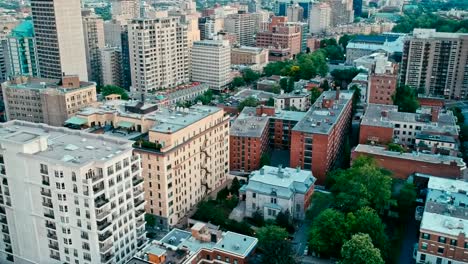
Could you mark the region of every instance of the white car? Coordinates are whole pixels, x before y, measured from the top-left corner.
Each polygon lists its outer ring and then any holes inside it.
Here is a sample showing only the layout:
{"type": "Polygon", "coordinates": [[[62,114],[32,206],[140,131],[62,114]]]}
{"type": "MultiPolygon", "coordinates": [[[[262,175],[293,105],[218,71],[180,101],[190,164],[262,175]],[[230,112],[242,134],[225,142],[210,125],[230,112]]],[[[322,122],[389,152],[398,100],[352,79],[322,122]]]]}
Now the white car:
{"type": "Polygon", "coordinates": [[[415,212],[415,220],[417,221],[421,221],[422,219],[422,218],[424,211],[424,206],[417,206],[415,212]]]}

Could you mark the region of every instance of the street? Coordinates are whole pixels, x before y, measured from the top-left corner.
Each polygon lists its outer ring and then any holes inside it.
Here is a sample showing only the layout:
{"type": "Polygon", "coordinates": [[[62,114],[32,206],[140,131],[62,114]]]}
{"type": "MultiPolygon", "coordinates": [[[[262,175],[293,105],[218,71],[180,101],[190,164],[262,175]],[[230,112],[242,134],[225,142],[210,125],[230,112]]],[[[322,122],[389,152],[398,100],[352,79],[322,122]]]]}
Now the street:
{"type": "Polygon", "coordinates": [[[414,214],[410,214],[409,218],[406,222],[406,229],[405,231],[403,240],[400,251],[400,256],[399,261],[398,263],[402,264],[415,263],[413,259],[413,250],[414,244],[418,242],[418,234],[419,226],[420,222],[417,222],[414,217],[414,214]]]}
{"type": "Polygon", "coordinates": [[[308,238],[309,222],[307,221],[303,221],[305,222],[300,223],[300,227],[298,229],[294,234],[294,237],[292,242],[293,244],[293,248],[294,248],[296,252],[296,256],[300,257],[304,255],[304,251],[308,242],[308,238]]]}

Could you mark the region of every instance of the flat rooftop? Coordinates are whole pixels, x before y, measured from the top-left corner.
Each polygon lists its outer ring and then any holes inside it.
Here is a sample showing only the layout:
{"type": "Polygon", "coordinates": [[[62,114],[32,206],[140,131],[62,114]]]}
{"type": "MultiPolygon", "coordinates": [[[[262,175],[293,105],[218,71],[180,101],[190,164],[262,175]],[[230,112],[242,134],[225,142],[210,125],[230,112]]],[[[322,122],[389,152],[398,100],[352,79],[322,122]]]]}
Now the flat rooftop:
{"type": "Polygon", "coordinates": [[[397,158],[401,159],[410,160],[429,163],[450,165],[453,161],[460,167],[465,167],[466,165],[462,158],[455,157],[451,156],[434,154],[427,154],[419,152],[407,153],[403,153],[392,151],[386,150],[385,147],[367,145],[363,144],[358,144],[354,149],[355,152],[362,153],[373,154],[377,155],[397,158]]]}
{"type": "Polygon", "coordinates": [[[298,169],[298,168],[263,166],[260,170],[253,171],[249,177],[249,181],[245,189],[256,192],[270,194],[274,188],[277,196],[282,197],[290,197],[295,193],[306,193],[309,188],[314,184],[316,180],[313,176],[311,171],[298,169]]]}
{"type": "Polygon", "coordinates": [[[458,135],[458,128],[455,117],[451,111],[441,109],[438,114],[438,119],[435,123],[431,121],[431,117],[430,108],[420,108],[417,113],[412,113],[398,112],[398,107],[394,105],[369,104],[363,117],[361,123],[361,125],[384,127],[393,128],[396,123],[411,123],[421,126],[421,130],[428,132],[432,131],[442,133],[449,133],[453,135],[458,135]]]}
{"type": "Polygon", "coordinates": [[[233,99],[240,101],[242,101],[249,97],[252,97],[260,101],[267,101],[271,98],[275,98],[279,95],[273,93],[267,92],[261,90],[243,89],[236,93],[232,98],[233,99]]]}
{"type": "Polygon", "coordinates": [[[101,161],[103,162],[123,152],[132,150],[132,141],[117,138],[109,136],[92,134],[81,131],[73,130],[63,127],[55,127],[42,124],[38,124],[22,121],[15,120],[0,124],[0,142],[21,145],[33,143],[44,145],[35,152],[23,155],[31,155],[40,159],[44,159],[62,164],[66,166],[81,166],[88,163],[101,161]]]}
{"type": "Polygon", "coordinates": [[[212,248],[222,251],[228,252],[232,254],[239,255],[245,257],[254,249],[258,242],[257,238],[244,235],[228,231],[229,232],[223,233],[222,239],[212,248]]]}
{"type": "Polygon", "coordinates": [[[443,142],[456,144],[457,142],[457,141],[453,136],[437,135],[428,134],[423,132],[424,133],[420,133],[416,134],[416,139],[424,140],[435,141],[443,142]]]}
{"type": "Polygon", "coordinates": [[[34,77],[27,77],[23,82],[16,84],[9,81],[6,82],[6,87],[13,89],[25,89],[40,90],[53,89],[64,93],[76,90],[78,89],[87,88],[91,86],[95,86],[96,84],[92,82],[88,82],[80,81],[80,88],[63,88],[61,85],[61,80],[59,79],[38,78],[34,77]]]}
{"type": "Polygon", "coordinates": [[[336,96],[336,91],[325,91],[316,101],[306,113],[305,117],[292,129],[295,131],[300,131],[305,133],[316,134],[329,134],[332,129],[336,123],[341,117],[346,106],[352,99],[353,95],[353,91],[344,91],[340,92],[339,96],[339,100],[335,100],[336,96]],[[322,100],[334,100],[332,108],[322,108],[322,100]]]}
{"type": "Polygon", "coordinates": [[[425,208],[421,224],[421,228],[435,232],[457,236],[461,232],[465,233],[468,232],[468,198],[467,194],[468,188],[468,182],[459,180],[447,179],[436,177],[430,177],[428,184],[428,191],[425,208]]]}
{"type": "Polygon", "coordinates": [[[261,137],[263,132],[268,124],[270,117],[265,115],[259,116],[256,115],[256,107],[245,107],[233,123],[230,128],[230,136],[247,137],[257,137],[257,138],[261,137]]]}

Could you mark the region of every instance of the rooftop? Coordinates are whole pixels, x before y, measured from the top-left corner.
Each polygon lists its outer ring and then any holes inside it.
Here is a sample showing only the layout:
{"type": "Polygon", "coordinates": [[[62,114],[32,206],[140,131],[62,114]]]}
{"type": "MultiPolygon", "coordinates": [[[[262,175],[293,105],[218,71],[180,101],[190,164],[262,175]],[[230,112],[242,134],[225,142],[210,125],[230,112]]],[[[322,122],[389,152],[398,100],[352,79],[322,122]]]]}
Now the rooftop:
{"type": "Polygon", "coordinates": [[[14,37],[34,37],[34,31],[33,24],[32,20],[23,20],[18,26],[11,31],[11,36],[14,37]]]}
{"type": "Polygon", "coordinates": [[[330,132],[340,118],[345,108],[352,99],[353,93],[352,91],[343,91],[339,93],[339,98],[340,99],[336,100],[336,91],[325,91],[316,101],[307,112],[305,116],[292,130],[308,133],[325,134],[331,133],[330,132]],[[334,101],[329,108],[323,107],[324,101],[334,101]]]}
{"type": "Polygon", "coordinates": [[[386,42],[393,42],[398,40],[398,38],[402,35],[394,34],[383,34],[379,35],[358,35],[348,42],[351,43],[366,43],[379,44],[383,44],[386,42]]]}
{"type": "Polygon", "coordinates": [[[436,29],[429,29],[415,28],[413,31],[413,35],[412,33],[413,38],[423,39],[436,38],[441,38],[456,39],[463,36],[468,38],[468,33],[454,33],[440,32],[436,32],[436,29]]]}
{"type": "Polygon", "coordinates": [[[310,92],[309,92],[305,89],[301,89],[303,90],[295,90],[289,93],[283,93],[277,96],[276,98],[282,99],[283,98],[288,98],[301,97],[305,97],[310,96],[310,92]]]}
{"type": "Polygon", "coordinates": [[[239,46],[241,47],[233,48],[232,47],[232,52],[246,52],[258,54],[265,50],[264,49],[264,48],[255,47],[245,46],[239,46]]]}
{"type": "Polygon", "coordinates": [[[132,150],[132,142],[130,141],[102,135],[97,135],[75,130],[68,129],[63,127],[55,127],[46,125],[20,121],[10,121],[0,125],[0,142],[20,145],[29,144],[33,144],[37,147],[30,147],[25,155],[30,155],[40,159],[48,160],[50,162],[54,162],[68,166],[82,166],[85,164],[96,162],[105,162],[109,159],[123,152],[132,150]]]}
{"type": "Polygon", "coordinates": [[[242,101],[249,97],[252,97],[260,101],[267,101],[271,98],[273,98],[277,96],[277,94],[272,93],[263,91],[261,90],[243,89],[236,93],[236,94],[231,98],[239,101],[242,101]]]}
{"type": "Polygon", "coordinates": [[[442,110],[438,111],[438,118],[437,122],[431,122],[431,108],[422,108],[416,113],[412,113],[398,112],[398,107],[393,105],[369,104],[363,117],[360,125],[365,125],[391,128],[395,126],[395,123],[412,123],[421,126],[421,131],[447,133],[453,135],[458,135],[458,127],[456,124],[456,119],[452,112],[447,110],[442,110]]]}
{"type": "Polygon", "coordinates": [[[416,134],[416,139],[425,140],[442,142],[451,143],[457,143],[457,140],[452,136],[440,135],[436,135],[425,133],[420,133],[416,134]]]}
{"type": "Polygon", "coordinates": [[[256,116],[256,107],[245,107],[243,110],[235,120],[231,126],[230,131],[230,136],[247,137],[260,137],[265,129],[269,121],[269,117],[265,115],[260,116],[256,116]]]}
{"type": "Polygon", "coordinates": [[[385,147],[367,145],[363,144],[360,144],[354,148],[354,151],[360,153],[364,153],[396,158],[416,161],[429,163],[451,165],[449,164],[455,163],[459,167],[465,167],[466,165],[462,158],[444,155],[431,154],[427,154],[418,152],[408,153],[403,153],[392,151],[386,150],[385,147]]]}
{"type": "Polygon", "coordinates": [[[222,239],[212,248],[222,251],[225,251],[235,255],[239,255],[245,257],[252,251],[258,242],[257,238],[244,235],[228,231],[229,232],[223,233],[222,239]]]}
{"type": "Polygon", "coordinates": [[[87,88],[91,86],[95,86],[95,83],[91,82],[86,82],[80,80],[78,88],[63,88],[61,79],[55,79],[41,78],[24,76],[20,76],[15,80],[6,82],[6,87],[13,89],[28,89],[43,90],[52,89],[59,92],[66,93],[70,91],[73,91],[78,89],[87,88]]]}
{"type": "Polygon", "coordinates": [[[306,193],[316,180],[313,176],[311,171],[291,168],[274,167],[270,166],[263,166],[260,170],[254,171],[250,174],[248,183],[245,189],[254,192],[270,194],[273,192],[280,197],[286,197],[288,198],[295,193],[306,193]]]}
{"type": "Polygon", "coordinates": [[[429,177],[428,191],[425,208],[421,224],[421,229],[429,230],[435,232],[457,236],[461,232],[468,233],[468,198],[467,194],[468,188],[468,182],[459,180],[455,180],[435,177],[429,177]]]}

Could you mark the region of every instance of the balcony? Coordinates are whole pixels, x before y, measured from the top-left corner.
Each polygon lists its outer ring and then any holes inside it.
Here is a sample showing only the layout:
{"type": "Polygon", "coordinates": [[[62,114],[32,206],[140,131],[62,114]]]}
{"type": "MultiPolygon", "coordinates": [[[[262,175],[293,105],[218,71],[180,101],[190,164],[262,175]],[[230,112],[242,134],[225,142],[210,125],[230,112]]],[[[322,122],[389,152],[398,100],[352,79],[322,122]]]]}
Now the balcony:
{"type": "Polygon", "coordinates": [[[50,202],[44,202],[43,200],[42,205],[49,208],[53,208],[53,204],[50,202]]]}
{"type": "Polygon", "coordinates": [[[5,211],[6,210],[2,207],[0,207],[0,213],[2,214],[6,214],[5,211]]]}
{"type": "Polygon", "coordinates": [[[104,188],[105,188],[103,183],[99,183],[101,184],[98,184],[94,186],[93,185],[93,190],[94,194],[96,194],[104,190],[104,188]]]}
{"type": "Polygon", "coordinates": [[[2,166],[0,169],[0,174],[5,175],[6,175],[6,172],[5,167],[2,166]]]}
{"type": "Polygon", "coordinates": [[[6,243],[10,243],[11,245],[11,239],[10,238],[5,236],[3,239],[4,242],[6,243]]]}
{"type": "Polygon", "coordinates": [[[48,170],[44,169],[40,169],[40,173],[43,174],[48,175],[48,170]]]}
{"type": "Polygon", "coordinates": [[[103,197],[98,197],[100,198],[95,199],[95,206],[96,208],[100,208],[107,204],[108,202],[109,204],[109,200],[107,198],[103,197]]]}
{"type": "Polygon", "coordinates": [[[46,180],[43,179],[42,182],[42,184],[46,186],[50,186],[50,181],[46,180]]]}
{"type": "Polygon", "coordinates": [[[102,210],[102,211],[98,213],[98,210],[96,210],[96,220],[102,220],[107,217],[110,213],[110,210],[102,210]]]}
{"type": "Polygon", "coordinates": [[[145,192],[143,190],[139,188],[140,189],[135,190],[134,193],[134,197],[137,197],[143,194],[145,192]]]}
{"type": "Polygon", "coordinates": [[[5,226],[2,227],[2,232],[5,233],[9,234],[9,228],[5,226]]]}
{"type": "Polygon", "coordinates": [[[59,249],[58,245],[52,244],[47,245],[49,246],[49,248],[53,249],[58,251],[59,249]]]}
{"type": "Polygon", "coordinates": [[[60,261],[60,255],[56,254],[50,254],[50,258],[52,258],[60,261]]]}
{"type": "Polygon", "coordinates": [[[12,248],[13,247],[7,246],[5,249],[5,251],[12,254],[13,253],[12,248]]]}
{"type": "Polygon", "coordinates": [[[103,242],[105,241],[112,236],[112,232],[108,231],[107,232],[103,233],[105,234],[99,235],[99,241],[103,242]]]}
{"type": "Polygon", "coordinates": [[[145,210],[137,210],[135,213],[135,217],[138,217],[144,214],[145,212],[145,210]]]}
{"type": "Polygon", "coordinates": [[[52,239],[57,240],[57,235],[53,233],[49,232],[47,233],[47,237],[52,239]]]}
{"type": "Polygon", "coordinates": [[[97,227],[99,231],[103,231],[104,230],[112,224],[106,220],[102,222],[98,222],[97,225],[97,227]]]}
{"type": "Polygon", "coordinates": [[[113,260],[114,254],[112,253],[108,253],[101,256],[101,262],[104,263],[108,263],[112,258],[113,260]]]}
{"type": "Polygon", "coordinates": [[[146,238],[140,238],[142,239],[138,239],[137,242],[137,246],[139,249],[145,245],[146,243],[146,238]]]}
{"type": "Polygon", "coordinates": [[[144,220],[138,220],[140,221],[136,221],[136,227],[139,228],[146,223],[145,222],[144,220]]]}
{"type": "Polygon", "coordinates": [[[143,204],[145,201],[144,199],[135,199],[134,202],[134,206],[135,208],[143,204]]]}
{"type": "Polygon", "coordinates": [[[96,176],[92,178],[92,182],[94,183],[104,178],[103,174],[100,174],[96,175],[96,176]]]}
{"type": "Polygon", "coordinates": [[[100,244],[100,251],[101,253],[105,253],[109,251],[109,249],[111,249],[113,245],[112,243],[103,243],[105,244],[100,244]]]}
{"type": "Polygon", "coordinates": [[[44,216],[52,219],[55,219],[54,213],[52,212],[48,212],[50,213],[44,213],[44,216]]]}
{"type": "Polygon", "coordinates": [[[55,223],[51,222],[49,222],[47,221],[45,225],[46,225],[47,228],[51,229],[56,230],[56,226],[55,223]]]}
{"type": "Polygon", "coordinates": [[[143,178],[141,177],[133,177],[132,182],[134,187],[142,183],[143,182],[143,178]]]}
{"type": "Polygon", "coordinates": [[[1,218],[0,216],[0,223],[7,224],[7,218],[2,216],[1,218]]]}
{"type": "Polygon", "coordinates": [[[144,235],[145,233],[146,235],[146,232],[144,228],[140,229],[137,229],[137,233],[136,231],[137,235],[137,237],[140,237],[144,235]]]}
{"type": "Polygon", "coordinates": [[[41,189],[41,194],[44,196],[51,197],[52,195],[51,196],[51,192],[52,191],[48,190],[43,189],[42,191],[41,189]]]}

